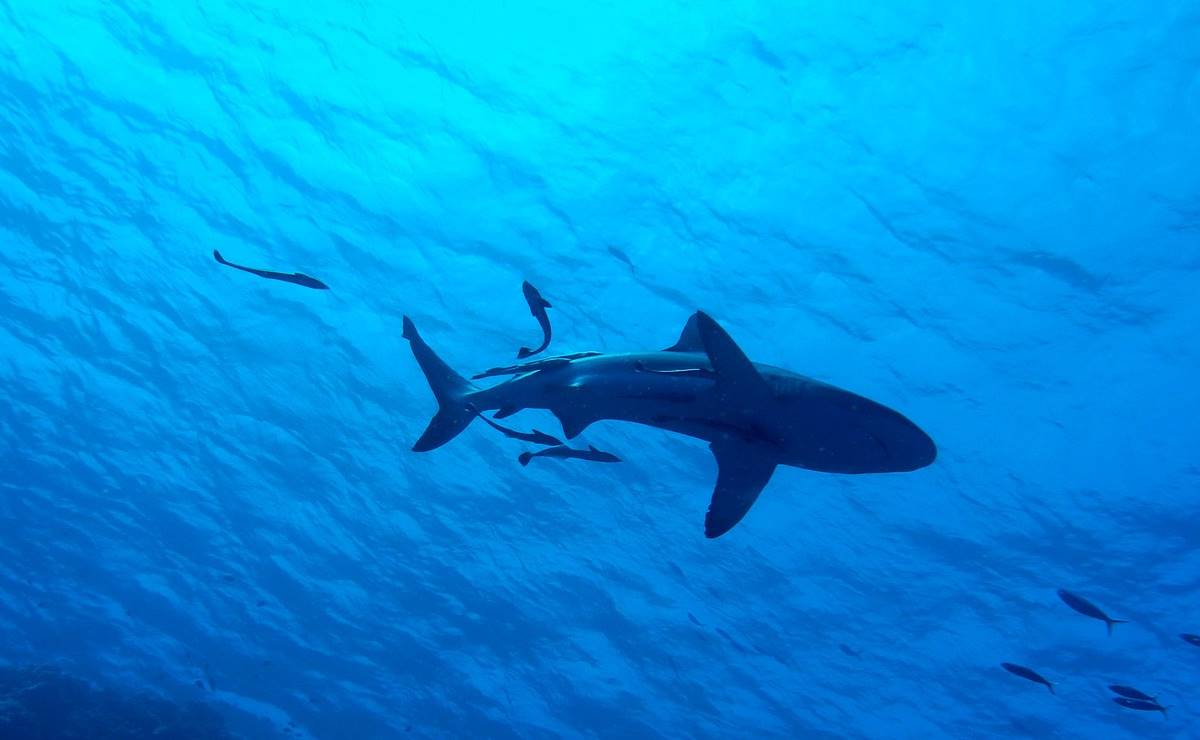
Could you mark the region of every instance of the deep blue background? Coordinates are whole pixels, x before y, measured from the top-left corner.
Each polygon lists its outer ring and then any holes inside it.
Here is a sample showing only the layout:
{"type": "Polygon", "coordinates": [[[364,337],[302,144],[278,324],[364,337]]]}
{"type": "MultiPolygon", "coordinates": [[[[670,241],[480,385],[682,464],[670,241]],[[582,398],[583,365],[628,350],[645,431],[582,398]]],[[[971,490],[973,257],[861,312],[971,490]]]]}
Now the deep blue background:
{"type": "MultiPolygon", "coordinates": [[[[1195,0],[1000,4],[962,1],[357,3],[0,0],[0,663],[55,663],[94,680],[212,702],[251,737],[293,721],[316,737],[460,736],[1197,737],[1199,651],[1175,636],[1200,629],[1197,421],[1200,416],[1200,5],[1195,0]],[[662,348],[696,307],[713,312],[751,355],[894,405],[933,434],[942,453],[935,467],[912,474],[849,478],[782,469],[742,525],[716,542],[701,533],[716,466],[702,443],[657,431],[603,422],[583,439],[626,457],[625,465],[515,464],[520,446],[479,425],[428,456],[409,453],[435,404],[398,331],[407,312],[452,365],[471,372],[505,361],[539,336],[518,289],[527,277],[554,303],[555,350],[662,348]],[[334,287],[325,294],[221,269],[209,256],[214,247],[234,261],[316,275],[334,287]],[[1170,719],[1119,710],[1103,686],[1116,680],[1144,688],[1174,706],[1170,719]],[[1055,588],[1076,589],[1131,623],[1112,636],[1058,602],[1055,588]],[[1030,664],[1061,683],[1057,697],[999,670],[1001,660],[1030,664]]],[[[551,417],[527,413],[519,424],[558,431],[551,417]]]]}

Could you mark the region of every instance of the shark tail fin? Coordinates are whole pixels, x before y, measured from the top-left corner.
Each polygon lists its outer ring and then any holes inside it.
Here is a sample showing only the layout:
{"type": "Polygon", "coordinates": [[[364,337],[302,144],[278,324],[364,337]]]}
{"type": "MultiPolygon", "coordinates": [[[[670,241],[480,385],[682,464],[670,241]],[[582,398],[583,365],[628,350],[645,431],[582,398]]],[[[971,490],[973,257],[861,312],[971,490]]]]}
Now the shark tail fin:
{"type": "Polygon", "coordinates": [[[417,452],[430,451],[443,445],[465,430],[478,413],[470,402],[469,397],[476,387],[452,369],[423,341],[412,321],[406,315],[403,320],[403,337],[409,341],[415,358],[424,373],[434,395],[439,404],[439,409],[412,449],[417,452]]]}
{"type": "Polygon", "coordinates": [[[218,250],[214,249],[213,252],[214,259],[219,263],[224,265],[229,264],[223,257],[218,250]]]}
{"type": "Polygon", "coordinates": [[[1112,619],[1106,619],[1106,625],[1108,634],[1110,637],[1113,633],[1113,628],[1115,624],[1123,624],[1128,622],[1128,620],[1112,619]]]}

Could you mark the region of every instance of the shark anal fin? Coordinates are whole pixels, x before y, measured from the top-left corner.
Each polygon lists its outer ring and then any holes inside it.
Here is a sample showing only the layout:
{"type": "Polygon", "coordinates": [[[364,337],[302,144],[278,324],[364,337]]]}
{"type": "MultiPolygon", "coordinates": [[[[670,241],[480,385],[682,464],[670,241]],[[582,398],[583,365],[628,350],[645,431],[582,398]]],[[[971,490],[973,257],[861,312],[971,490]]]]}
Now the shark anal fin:
{"type": "Polygon", "coordinates": [[[773,395],[769,386],[750,360],[724,329],[705,313],[698,310],[694,316],[706,352],[715,371],[718,393],[742,407],[751,407],[773,402],[773,395]]]}
{"type": "Polygon", "coordinates": [[[703,353],[705,349],[700,333],[697,321],[697,314],[693,314],[686,323],[676,343],[664,349],[665,352],[676,352],[703,353]]]}
{"type": "Polygon", "coordinates": [[[716,538],[727,532],[743,518],[754,503],[774,472],[777,464],[774,459],[768,457],[760,447],[736,440],[719,440],[710,445],[718,465],[718,478],[709,508],[705,518],[705,535],[709,538],[716,538]]]}

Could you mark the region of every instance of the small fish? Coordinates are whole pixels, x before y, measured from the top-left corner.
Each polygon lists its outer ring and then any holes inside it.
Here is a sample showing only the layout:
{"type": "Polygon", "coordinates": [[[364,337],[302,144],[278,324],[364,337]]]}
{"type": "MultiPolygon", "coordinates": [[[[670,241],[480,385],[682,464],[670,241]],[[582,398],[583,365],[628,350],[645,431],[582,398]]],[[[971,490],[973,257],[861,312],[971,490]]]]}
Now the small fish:
{"type": "Polygon", "coordinates": [[[300,273],[284,273],[250,268],[229,262],[223,258],[219,251],[213,250],[213,256],[218,263],[265,278],[287,282],[314,289],[328,290],[329,286],[313,277],[300,273]]]}
{"type": "Polygon", "coordinates": [[[1019,665],[1005,662],[1001,663],[1001,667],[1013,674],[1033,682],[1045,685],[1049,690],[1051,694],[1055,693],[1053,683],[1049,681],[1032,669],[1019,665]]]}
{"type": "Polygon", "coordinates": [[[554,436],[541,432],[535,429],[528,433],[508,428],[497,423],[485,416],[480,415],[480,418],[490,426],[503,434],[507,437],[545,446],[560,446],[564,443],[554,436]]]}
{"type": "Polygon", "coordinates": [[[1126,708],[1141,711],[1160,711],[1166,718],[1168,713],[1167,708],[1159,704],[1155,701],[1147,701],[1122,697],[1116,697],[1112,700],[1119,705],[1126,708]]]}
{"type": "Polygon", "coordinates": [[[524,347],[520,348],[517,355],[518,359],[523,359],[544,351],[548,346],[551,340],[551,327],[546,309],[552,307],[551,303],[545,300],[534,286],[525,280],[522,285],[523,293],[532,314],[538,322],[543,332],[543,340],[540,346],[534,349],[524,347]]]}
{"type": "Polygon", "coordinates": [[[607,250],[611,255],[628,266],[632,273],[636,273],[636,267],[628,255],[622,250],[615,246],[609,246],[607,250]]]}
{"type": "Polygon", "coordinates": [[[844,643],[840,643],[839,648],[845,655],[856,658],[860,657],[860,653],[850,647],[844,643]]]}
{"type": "Polygon", "coordinates": [[[1200,635],[1193,634],[1189,633],[1180,633],[1180,638],[1194,646],[1200,647],[1200,635]]]}
{"type": "Polygon", "coordinates": [[[1158,703],[1155,697],[1148,695],[1133,687],[1122,685],[1109,685],[1109,689],[1114,693],[1127,698],[1158,703]]]}
{"type": "Polygon", "coordinates": [[[703,626],[695,616],[690,612],[688,612],[687,615],[690,621],[694,624],[698,626],[703,626]]]}
{"type": "Polygon", "coordinates": [[[741,652],[746,652],[745,648],[730,634],[720,627],[716,627],[715,632],[717,633],[741,652]]]}
{"type": "Polygon", "coordinates": [[[519,455],[518,460],[522,466],[526,466],[534,457],[550,457],[564,459],[579,459],[597,462],[610,463],[622,462],[620,458],[611,453],[602,451],[592,446],[585,450],[571,448],[564,445],[560,445],[541,450],[537,452],[524,452],[519,455]]]}
{"type": "Polygon", "coordinates": [[[1072,609],[1085,616],[1105,622],[1109,636],[1111,636],[1114,624],[1126,623],[1126,620],[1113,619],[1087,599],[1060,588],[1057,593],[1061,600],[1072,609]]]}

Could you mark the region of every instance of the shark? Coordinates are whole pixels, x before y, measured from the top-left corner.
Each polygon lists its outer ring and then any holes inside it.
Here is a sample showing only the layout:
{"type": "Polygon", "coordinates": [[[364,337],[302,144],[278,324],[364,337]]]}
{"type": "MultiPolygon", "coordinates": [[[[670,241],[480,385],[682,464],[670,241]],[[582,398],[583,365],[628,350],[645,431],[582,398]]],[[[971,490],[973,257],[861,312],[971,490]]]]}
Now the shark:
{"type": "Polygon", "coordinates": [[[412,449],[423,453],[439,448],[464,431],[479,413],[494,411],[498,419],[526,409],[545,409],[559,418],[566,439],[574,439],[593,423],[603,420],[633,422],[707,441],[718,465],[717,479],[704,522],[705,537],[716,538],[727,533],[744,518],[780,465],[826,473],[851,474],[911,472],[933,464],[938,450],[930,436],[901,413],[860,395],[778,367],[751,361],[729,334],[709,314],[698,310],[688,319],[676,342],[660,351],[632,353],[580,353],[488,370],[485,377],[510,376],[494,385],[480,387],[452,369],[427,344],[408,315],[403,318],[403,334],[440,407],[412,449]]]}

